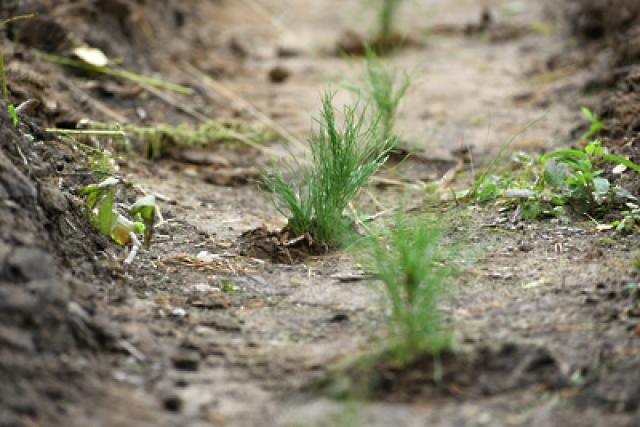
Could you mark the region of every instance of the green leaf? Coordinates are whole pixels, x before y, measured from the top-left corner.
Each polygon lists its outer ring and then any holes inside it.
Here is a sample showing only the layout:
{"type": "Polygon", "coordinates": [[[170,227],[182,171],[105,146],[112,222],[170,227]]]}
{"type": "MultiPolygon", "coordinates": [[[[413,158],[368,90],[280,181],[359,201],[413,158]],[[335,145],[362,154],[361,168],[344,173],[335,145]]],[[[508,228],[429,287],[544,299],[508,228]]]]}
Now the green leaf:
{"type": "Polygon", "coordinates": [[[597,115],[589,110],[588,108],[584,107],[582,107],[581,110],[583,114],[588,121],[592,123],[598,121],[597,115]]]}
{"type": "Polygon", "coordinates": [[[583,150],[569,149],[565,149],[563,150],[559,150],[540,157],[540,161],[544,163],[549,159],[555,157],[559,159],[582,159],[586,158],[586,154],[583,150]]]}
{"type": "Polygon", "coordinates": [[[595,188],[595,192],[594,196],[598,198],[600,198],[607,195],[610,189],[610,184],[608,180],[604,178],[601,178],[597,177],[593,179],[594,186],[595,188]]]}
{"type": "Polygon", "coordinates": [[[12,104],[9,104],[7,108],[10,115],[13,121],[14,128],[18,124],[19,120],[16,113],[15,108],[16,107],[12,104]]]}
{"type": "Polygon", "coordinates": [[[221,281],[222,287],[222,289],[221,287],[222,292],[233,292],[238,291],[239,287],[236,283],[229,279],[222,279],[221,281]]]}
{"type": "Polygon", "coordinates": [[[545,164],[545,168],[543,174],[544,182],[548,185],[555,189],[565,184],[568,174],[567,168],[565,164],[559,163],[556,158],[552,158],[545,164]]]}
{"type": "Polygon", "coordinates": [[[602,146],[600,140],[596,140],[591,142],[586,146],[584,150],[586,154],[590,157],[594,159],[598,159],[602,158],[605,153],[606,155],[606,149],[602,146]]]}
{"type": "Polygon", "coordinates": [[[143,220],[148,221],[153,221],[155,216],[156,207],[155,196],[153,195],[148,195],[140,199],[139,199],[130,207],[129,212],[134,217],[139,215],[143,220]]]}
{"type": "Polygon", "coordinates": [[[117,218],[117,214],[113,210],[113,198],[115,195],[115,189],[110,189],[105,196],[99,203],[98,212],[97,216],[93,217],[94,221],[92,221],[101,234],[110,235],[117,218]]]}
{"type": "Polygon", "coordinates": [[[148,195],[140,199],[139,199],[130,207],[129,212],[132,216],[141,218],[144,224],[144,246],[149,249],[151,239],[154,229],[157,206],[154,195],[148,195]]]}

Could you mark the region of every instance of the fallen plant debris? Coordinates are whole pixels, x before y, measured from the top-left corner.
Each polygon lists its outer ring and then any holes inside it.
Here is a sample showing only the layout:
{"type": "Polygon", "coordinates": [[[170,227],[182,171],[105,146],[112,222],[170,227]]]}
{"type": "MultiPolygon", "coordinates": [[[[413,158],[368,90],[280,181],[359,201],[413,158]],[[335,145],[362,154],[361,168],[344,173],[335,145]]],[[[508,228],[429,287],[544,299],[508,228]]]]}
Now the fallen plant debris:
{"type": "Polygon", "coordinates": [[[136,241],[132,235],[140,233],[144,234],[144,245],[146,249],[150,247],[156,219],[156,209],[155,196],[149,194],[139,199],[127,210],[134,222],[116,211],[114,199],[120,189],[126,185],[122,180],[111,177],[98,184],[93,184],[79,189],[79,193],[85,197],[85,211],[87,220],[97,228],[100,233],[109,236],[117,243],[121,245],[127,245],[136,241]]]}

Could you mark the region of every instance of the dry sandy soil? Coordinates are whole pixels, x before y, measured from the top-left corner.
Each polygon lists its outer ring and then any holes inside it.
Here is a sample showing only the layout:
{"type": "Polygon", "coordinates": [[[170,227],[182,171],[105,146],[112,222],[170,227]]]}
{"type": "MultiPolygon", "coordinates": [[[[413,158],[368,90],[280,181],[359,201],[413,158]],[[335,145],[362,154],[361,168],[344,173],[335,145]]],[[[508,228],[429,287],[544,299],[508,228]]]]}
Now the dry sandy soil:
{"type": "MultiPolygon", "coordinates": [[[[17,105],[34,98],[38,105],[21,111],[17,127],[3,106],[0,117],[0,426],[348,426],[605,426],[640,426],[640,314],[637,234],[598,233],[590,219],[577,217],[566,226],[550,220],[523,221],[493,205],[462,207],[438,203],[436,211],[450,224],[445,236],[473,249],[453,260],[464,269],[443,308],[456,333],[456,354],[442,354],[443,379],[435,382],[433,357],[426,354],[404,367],[383,364],[370,371],[366,399],[356,392],[359,366],[336,374],[336,366],[378,350],[387,323],[375,285],[360,279],[357,265],[342,251],[292,258],[264,235],[282,228],[287,221],[267,203],[255,183],[256,171],[283,152],[283,142],[294,154],[302,150],[322,94],[360,76],[359,61],[336,55],[336,45],[348,31],[373,34],[372,2],[328,0],[310,2],[298,0],[74,1],[19,0],[0,3],[3,18],[34,12],[38,17],[8,24],[3,48],[10,102],[17,105]],[[205,147],[187,147],[166,135],[152,160],[144,155],[144,139],[132,138],[126,148],[107,138],[78,137],[82,143],[115,152],[117,176],[133,184],[121,197],[128,204],[144,193],[157,194],[161,215],[151,246],[126,264],[127,250],[95,231],[85,218],[79,188],[101,180],[89,166],[88,152],[60,138],[55,129],[76,129],[82,119],[119,124],[196,126],[208,120],[222,120],[239,133],[268,128],[251,146],[232,138],[212,138],[205,147]],[[192,88],[188,95],[49,61],[41,52],[73,59],[72,50],[84,44],[99,48],[122,69],[192,88]],[[217,256],[206,263],[194,258],[201,250],[217,256]]],[[[420,186],[454,170],[453,188],[468,189],[471,175],[495,156],[504,141],[538,118],[542,119],[516,139],[510,149],[536,154],[576,144],[586,125],[579,108],[585,104],[607,121],[600,136],[610,150],[640,163],[638,142],[640,93],[640,8],[625,1],[574,1],[558,6],[532,1],[408,0],[397,19],[408,41],[390,61],[411,74],[412,85],[396,121],[404,149],[417,153],[398,175],[379,175],[354,205],[357,210],[374,215],[402,202],[433,212],[432,197],[420,186]]],[[[640,193],[633,170],[614,177],[637,197],[640,193]]],[[[346,91],[337,91],[336,103],[349,102],[346,91]]]]}

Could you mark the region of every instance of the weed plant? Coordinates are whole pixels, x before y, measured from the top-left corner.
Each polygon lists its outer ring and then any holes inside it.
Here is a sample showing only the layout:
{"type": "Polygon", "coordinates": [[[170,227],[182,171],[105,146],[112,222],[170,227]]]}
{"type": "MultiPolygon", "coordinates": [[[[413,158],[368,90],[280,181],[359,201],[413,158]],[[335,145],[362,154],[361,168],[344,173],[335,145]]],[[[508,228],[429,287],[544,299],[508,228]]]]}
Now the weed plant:
{"type": "Polygon", "coordinates": [[[371,233],[354,246],[365,260],[365,264],[383,284],[390,304],[389,331],[389,347],[391,356],[401,363],[407,362],[422,352],[437,353],[451,347],[451,333],[442,327],[438,306],[457,271],[453,260],[455,249],[444,247],[441,243],[442,226],[439,221],[429,217],[410,218],[403,214],[398,214],[393,225],[376,233],[371,233]]]}
{"type": "Polygon", "coordinates": [[[310,163],[298,160],[294,155],[285,164],[286,177],[274,163],[270,170],[261,173],[262,182],[268,191],[264,193],[268,199],[288,220],[288,224],[297,236],[308,233],[318,241],[326,244],[343,232],[348,225],[343,215],[343,211],[359,190],[378,169],[385,163],[388,154],[395,144],[395,139],[379,139],[378,132],[380,118],[376,118],[371,121],[366,119],[366,108],[361,109],[357,103],[353,106],[346,105],[343,109],[342,126],[338,124],[332,94],[326,93],[323,98],[320,116],[315,120],[320,129],[313,130],[308,140],[311,154],[310,163]]]}
{"type": "Polygon", "coordinates": [[[544,215],[554,216],[566,223],[569,219],[569,212],[564,208],[571,207],[573,211],[595,217],[602,211],[635,199],[635,197],[619,186],[612,186],[609,180],[603,175],[605,163],[619,164],[640,173],[640,166],[622,157],[609,154],[598,140],[590,142],[584,149],[565,149],[556,151],[536,159],[524,153],[517,153],[516,158],[519,164],[518,172],[486,180],[477,194],[476,201],[486,201],[503,199],[505,203],[513,203],[519,207],[521,215],[524,219],[534,219],[544,215]]]}

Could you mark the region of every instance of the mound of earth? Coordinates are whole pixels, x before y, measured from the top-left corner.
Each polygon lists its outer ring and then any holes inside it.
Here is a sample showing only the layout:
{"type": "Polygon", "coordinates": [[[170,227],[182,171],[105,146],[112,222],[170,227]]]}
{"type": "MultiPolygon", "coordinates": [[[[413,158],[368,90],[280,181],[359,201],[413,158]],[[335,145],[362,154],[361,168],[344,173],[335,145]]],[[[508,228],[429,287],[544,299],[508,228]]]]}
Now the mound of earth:
{"type": "Polygon", "coordinates": [[[102,370],[92,365],[92,353],[104,351],[114,346],[115,335],[98,306],[94,287],[87,283],[105,273],[95,256],[109,244],[88,226],[82,213],[82,206],[72,197],[78,186],[91,181],[94,175],[74,150],[32,123],[28,117],[21,116],[18,127],[14,126],[5,104],[0,104],[0,256],[0,396],[0,425],[23,425],[22,416],[56,425],[64,413],[65,401],[76,401],[82,395],[96,393],[102,370]],[[90,374],[84,373],[89,365],[93,368],[90,374]]]}

